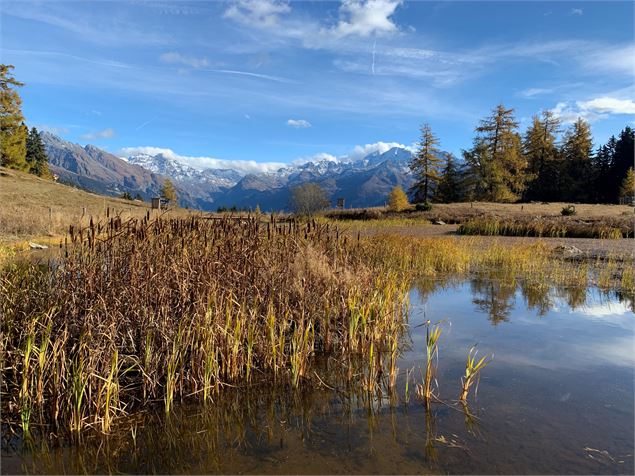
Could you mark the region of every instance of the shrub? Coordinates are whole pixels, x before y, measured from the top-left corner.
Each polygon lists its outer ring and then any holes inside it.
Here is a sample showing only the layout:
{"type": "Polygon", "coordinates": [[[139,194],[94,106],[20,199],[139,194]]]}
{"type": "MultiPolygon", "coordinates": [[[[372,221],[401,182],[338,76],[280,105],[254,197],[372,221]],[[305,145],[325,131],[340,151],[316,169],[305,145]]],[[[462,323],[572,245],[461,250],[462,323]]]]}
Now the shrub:
{"type": "Polygon", "coordinates": [[[569,205],[564,207],[563,207],[561,211],[561,215],[566,216],[572,216],[577,214],[576,209],[574,205],[569,205]]]}
{"type": "Polygon", "coordinates": [[[431,211],[432,209],[432,204],[426,201],[427,202],[421,202],[416,204],[415,209],[418,211],[425,211],[423,212],[431,211]]]}

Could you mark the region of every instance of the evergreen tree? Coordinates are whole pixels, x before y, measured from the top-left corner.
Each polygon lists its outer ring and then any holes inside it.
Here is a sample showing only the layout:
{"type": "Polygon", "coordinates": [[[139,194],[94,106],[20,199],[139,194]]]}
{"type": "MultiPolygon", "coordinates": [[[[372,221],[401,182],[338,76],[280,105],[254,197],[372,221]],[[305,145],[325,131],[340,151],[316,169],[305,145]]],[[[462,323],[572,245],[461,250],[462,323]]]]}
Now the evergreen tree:
{"type": "Polygon", "coordinates": [[[15,88],[23,86],[23,84],[14,79],[12,74],[13,66],[11,65],[0,64],[0,165],[20,170],[27,170],[28,166],[26,160],[26,145],[27,131],[21,109],[21,99],[15,88]]]}
{"type": "Polygon", "coordinates": [[[177,196],[176,190],[171,180],[165,178],[161,191],[161,197],[168,202],[176,202],[177,196]]]}
{"type": "Polygon", "coordinates": [[[556,137],[560,130],[560,120],[549,110],[542,112],[541,117],[534,116],[532,124],[526,131],[523,143],[523,152],[528,164],[528,174],[531,178],[527,185],[524,197],[528,200],[554,201],[558,199],[560,191],[558,188],[561,159],[556,142],[556,137]]]}
{"type": "Polygon", "coordinates": [[[614,158],[615,154],[616,140],[613,135],[604,146],[599,147],[596,153],[592,158],[592,164],[594,179],[593,187],[594,191],[593,196],[594,201],[601,203],[609,203],[615,201],[614,191],[612,187],[612,180],[611,176],[614,158]]]}
{"type": "Polygon", "coordinates": [[[635,141],[635,132],[631,127],[627,126],[620,134],[615,144],[615,150],[611,166],[610,179],[611,184],[610,189],[612,195],[611,202],[617,202],[617,193],[621,184],[627,175],[629,169],[633,167],[634,163],[635,149],[634,145],[635,141]]]}
{"type": "Polygon", "coordinates": [[[563,193],[563,201],[583,202],[589,202],[593,197],[593,193],[590,186],[594,180],[593,168],[591,160],[592,154],[592,139],[590,126],[584,119],[580,118],[566,131],[562,148],[562,154],[564,162],[563,171],[561,175],[560,186],[563,193]]]}
{"type": "Polygon", "coordinates": [[[426,122],[421,129],[421,139],[418,152],[413,158],[410,164],[410,168],[414,174],[416,182],[413,187],[415,202],[427,202],[432,195],[432,190],[434,186],[440,179],[440,169],[443,163],[442,153],[438,147],[439,143],[438,139],[434,135],[430,126],[426,122]]]}
{"type": "Polygon", "coordinates": [[[48,157],[40,135],[36,128],[32,127],[27,137],[26,146],[26,159],[30,172],[38,176],[45,178],[51,178],[51,176],[48,165],[48,157]]]}
{"type": "Polygon", "coordinates": [[[400,212],[409,208],[410,206],[407,196],[404,191],[399,185],[393,188],[388,197],[388,207],[390,211],[400,212]]]}
{"type": "Polygon", "coordinates": [[[634,170],[632,167],[628,170],[620,188],[620,198],[630,204],[632,203],[635,196],[635,175],[634,170]]]}
{"type": "Polygon", "coordinates": [[[437,188],[435,196],[438,201],[445,203],[451,203],[460,201],[463,195],[462,190],[463,186],[461,173],[456,163],[456,158],[451,154],[446,154],[446,164],[443,170],[442,175],[437,188]]]}
{"type": "Polygon", "coordinates": [[[527,162],[522,153],[520,136],[516,131],[518,124],[514,118],[513,109],[507,109],[501,104],[495,108],[490,116],[482,120],[476,131],[479,135],[475,138],[473,149],[464,152],[464,156],[477,183],[475,191],[478,198],[490,201],[501,201],[508,202],[518,200],[525,188],[528,177],[527,170],[527,162]]]}

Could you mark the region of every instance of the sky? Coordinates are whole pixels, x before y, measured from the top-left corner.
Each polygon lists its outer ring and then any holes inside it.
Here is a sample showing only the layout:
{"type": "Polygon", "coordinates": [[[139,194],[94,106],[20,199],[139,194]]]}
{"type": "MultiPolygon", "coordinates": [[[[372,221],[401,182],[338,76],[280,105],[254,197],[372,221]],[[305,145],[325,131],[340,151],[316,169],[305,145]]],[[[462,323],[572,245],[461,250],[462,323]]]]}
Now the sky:
{"type": "Polygon", "coordinates": [[[553,110],[567,125],[580,116],[591,122],[596,146],[635,122],[635,72],[634,3],[600,1],[525,2],[509,1],[480,2],[373,0],[311,1],[256,0],[216,1],[1,1],[0,62],[15,65],[14,76],[26,85],[20,89],[27,124],[82,144],[91,143],[119,155],[161,151],[196,167],[233,167],[248,171],[272,170],[283,164],[318,158],[355,157],[397,145],[412,146],[419,138],[419,126],[428,122],[445,150],[458,154],[471,145],[475,127],[499,102],[515,109],[521,133],[540,110],[553,110]]]}

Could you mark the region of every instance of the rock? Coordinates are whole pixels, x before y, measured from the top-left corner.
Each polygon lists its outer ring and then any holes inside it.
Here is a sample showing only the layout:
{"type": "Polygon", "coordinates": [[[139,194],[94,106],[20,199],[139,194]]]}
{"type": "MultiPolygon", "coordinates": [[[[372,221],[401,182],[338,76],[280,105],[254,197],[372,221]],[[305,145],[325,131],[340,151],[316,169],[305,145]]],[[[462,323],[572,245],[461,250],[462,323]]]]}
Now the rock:
{"type": "Polygon", "coordinates": [[[554,251],[561,254],[566,255],[573,256],[578,255],[582,253],[582,251],[576,247],[571,245],[559,245],[554,248],[554,251]]]}
{"type": "Polygon", "coordinates": [[[432,223],[435,225],[446,225],[446,223],[444,221],[440,220],[434,220],[432,223]]]}
{"type": "Polygon", "coordinates": [[[40,250],[44,249],[48,249],[48,246],[31,242],[29,242],[29,245],[30,249],[40,249],[40,250]]]}

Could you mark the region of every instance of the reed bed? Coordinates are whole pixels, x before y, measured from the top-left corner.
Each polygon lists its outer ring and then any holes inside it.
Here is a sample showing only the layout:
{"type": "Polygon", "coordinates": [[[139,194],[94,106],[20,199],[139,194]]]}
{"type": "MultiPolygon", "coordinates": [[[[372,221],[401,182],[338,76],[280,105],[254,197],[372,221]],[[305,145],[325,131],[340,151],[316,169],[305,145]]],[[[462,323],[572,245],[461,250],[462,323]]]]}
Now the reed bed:
{"type": "Polygon", "coordinates": [[[368,267],[338,231],[328,225],[262,222],[253,218],[237,220],[227,217],[218,220],[186,219],[126,220],[116,216],[104,224],[91,223],[87,228],[71,228],[60,257],[46,266],[15,264],[5,269],[0,280],[0,311],[2,315],[2,412],[7,421],[19,426],[26,438],[35,426],[48,425],[57,433],[77,434],[88,427],[107,433],[117,418],[147,404],[161,404],[169,414],[175,402],[190,399],[211,402],[224,386],[246,386],[266,380],[298,387],[311,378],[312,360],[325,354],[349,362],[353,356],[367,358],[374,379],[379,378],[382,352],[394,353],[394,336],[402,331],[408,282],[404,273],[368,267]]]}
{"type": "Polygon", "coordinates": [[[511,218],[482,217],[468,220],[460,225],[457,232],[464,235],[478,235],[493,236],[497,235],[510,236],[565,238],[589,238],[610,239],[633,238],[633,219],[625,217],[621,218],[617,217],[584,221],[565,217],[511,218]]]}

